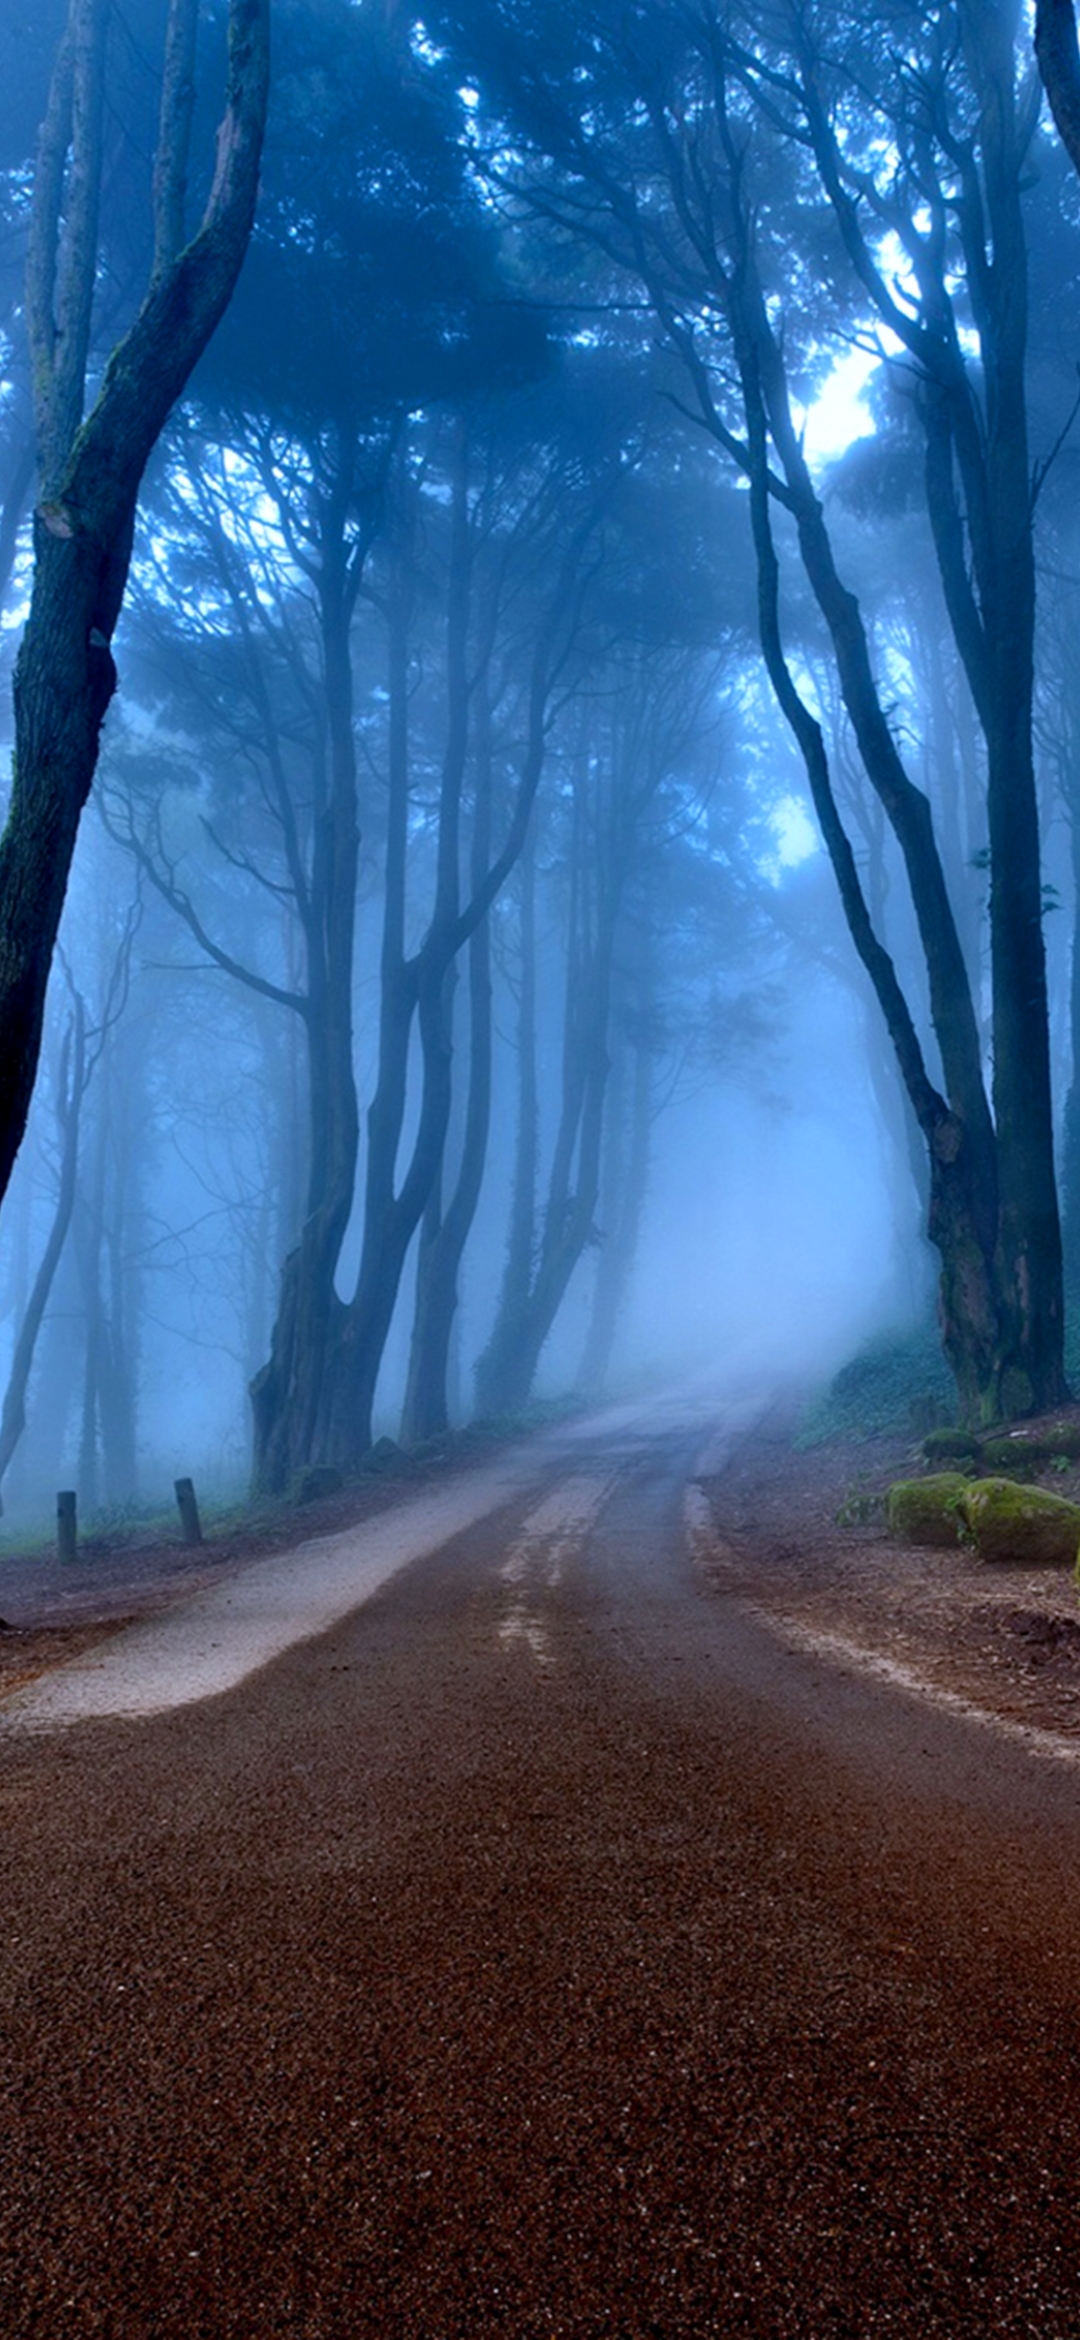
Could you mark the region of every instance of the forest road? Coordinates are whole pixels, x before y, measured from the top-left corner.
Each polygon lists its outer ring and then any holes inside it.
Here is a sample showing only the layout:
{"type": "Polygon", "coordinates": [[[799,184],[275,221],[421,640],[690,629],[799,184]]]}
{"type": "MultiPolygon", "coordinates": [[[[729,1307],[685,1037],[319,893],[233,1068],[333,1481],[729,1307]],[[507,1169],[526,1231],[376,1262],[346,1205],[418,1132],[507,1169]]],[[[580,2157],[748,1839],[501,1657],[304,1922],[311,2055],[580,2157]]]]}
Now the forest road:
{"type": "Polygon", "coordinates": [[[687,1484],[700,1464],[702,1423],[624,1415],[544,1441],[532,1480],[342,1618],[219,1694],[148,1716],[0,1726],[0,2023],[0,2330],[8,2340],[495,2340],[727,2340],[727,2335],[1075,2337],[1080,2328],[1080,1768],[781,1642],[742,1601],[698,1577],[687,1534],[687,1484]]]}

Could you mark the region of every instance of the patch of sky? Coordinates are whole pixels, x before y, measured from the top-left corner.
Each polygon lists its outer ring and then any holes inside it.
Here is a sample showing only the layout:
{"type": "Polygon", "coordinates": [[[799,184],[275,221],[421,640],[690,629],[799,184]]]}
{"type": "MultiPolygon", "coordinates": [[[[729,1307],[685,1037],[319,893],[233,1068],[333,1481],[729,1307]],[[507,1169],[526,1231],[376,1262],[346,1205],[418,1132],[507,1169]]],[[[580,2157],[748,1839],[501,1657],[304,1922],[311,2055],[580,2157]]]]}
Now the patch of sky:
{"type": "Polygon", "coordinates": [[[430,65],[442,63],[447,57],[447,50],[434,41],[422,20],[417,20],[412,27],[409,36],[409,44],[414,56],[424,63],[430,65]]]}
{"type": "Polygon", "coordinates": [[[774,842],[773,850],[766,853],[761,862],[762,872],[769,883],[778,887],[786,873],[799,867],[819,850],[820,842],[816,827],[805,805],[799,797],[787,794],[769,813],[769,826],[774,842]]]}
{"type": "Polygon", "coordinates": [[[843,454],[855,441],[874,434],[875,424],[864,399],[867,387],[880,362],[880,352],[858,347],[848,349],[835,363],[816,397],[805,408],[794,410],[796,422],[801,429],[807,458],[812,465],[826,464],[843,454]]]}

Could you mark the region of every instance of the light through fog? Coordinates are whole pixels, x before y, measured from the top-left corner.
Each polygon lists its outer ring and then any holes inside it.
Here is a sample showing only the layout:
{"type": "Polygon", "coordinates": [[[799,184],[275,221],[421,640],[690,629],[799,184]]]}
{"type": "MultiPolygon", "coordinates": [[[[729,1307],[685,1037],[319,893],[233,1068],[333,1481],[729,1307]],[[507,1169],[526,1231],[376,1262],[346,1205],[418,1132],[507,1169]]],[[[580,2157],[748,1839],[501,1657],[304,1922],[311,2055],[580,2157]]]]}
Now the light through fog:
{"type": "MultiPolygon", "coordinates": [[[[645,53],[566,41],[538,121],[524,65],[441,8],[397,44],[390,12],[306,0],[285,22],[253,244],[230,306],[161,431],[141,486],[134,558],[114,639],[89,628],[108,717],[66,896],[29,1129],[0,1220],[0,1485],[10,1521],[36,1520],[68,1484],[91,1516],[154,1503],[182,1469],[219,1494],[289,1494],[312,1471],[348,1478],[380,1437],[428,1449],[491,1413],[521,1419],[536,1398],[660,1388],[751,1350],[779,1378],[820,1381],[877,1327],[932,1326],[943,1214],[935,1131],[976,1114],[984,1195],[1002,1190],[1001,933],[987,922],[998,748],[971,643],[989,639],[996,588],[971,520],[1000,339],[975,333],[988,283],[954,222],[952,157],[929,133],[915,160],[890,60],[855,61],[835,121],[789,140],[762,94],[782,69],[795,111],[812,98],[748,18],[764,79],[741,76],[746,176],[732,170],[710,62],[687,35],[685,100],[658,141],[645,53]],[[939,330],[951,356],[933,515],[925,501],[930,404],[917,385],[939,330]],[[860,212],[867,169],[888,173],[895,234],[860,212]],[[692,120],[717,184],[678,176],[675,148],[692,120]],[[746,232],[746,290],[729,275],[722,218],[746,232]],[[740,366],[752,325],[762,366],[740,366]]],[[[1016,933],[1044,926],[1048,972],[1016,977],[1028,1022],[1013,1079],[1045,1059],[1039,1146],[1071,1178],[1064,1106],[1072,1077],[1074,596],[1074,256],[1058,146],[1040,129],[1019,198],[1030,246],[1029,436],[1039,497],[1016,522],[1046,578],[1015,673],[999,643],[995,684],[1037,697],[1016,713],[1043,850],[1016,933]]],[[[33,576],[32,368],[23,329],[26,191],[47,72],[12,83],[4,172],[12,257],[0,266],[0,659],[9,682],[33,576]]],[[[148,96],[107,32],[111,130],[85,394],[92,401],[152,242],[148,96]]],[[[932,51],[918,66],[962,109],[966,60],[932,51]]],[[[71,514],[47,497],[39,528],[67,543],[71,514]]],[[[1004,1255],[975,1211],[991,1284],[1004,1255]]]]}

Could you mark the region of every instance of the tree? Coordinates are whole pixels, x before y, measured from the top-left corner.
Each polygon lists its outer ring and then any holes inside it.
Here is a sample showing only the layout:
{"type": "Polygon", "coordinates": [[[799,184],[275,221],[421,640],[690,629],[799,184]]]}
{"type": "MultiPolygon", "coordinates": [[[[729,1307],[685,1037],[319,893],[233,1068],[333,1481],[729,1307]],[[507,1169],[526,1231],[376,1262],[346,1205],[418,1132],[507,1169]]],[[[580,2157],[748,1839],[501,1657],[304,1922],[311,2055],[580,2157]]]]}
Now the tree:
{"type": "Polygon", "coordinates": [[[151,451],[230,299],[251,234],[268,93],[269,0],[230,0],[226,95],[213,177],[200,228],[185,243],[184,218],[193,104],[192,72],[198,0],[170,0],[151,204],[154,248],[149,285],[136,317],[113,349],[91,410],[83,421],[97,261],[109,15],[107,0],[70,0],[38,145],[26,291],[39,474],[31,606],[15,674],[15,754],[9,818],[0,842],[0,1198],[5,1191],[23,1134],[39,1058],[46,989],[78,828],[97,764],[101,729],[117,680],[111,644],[126,587],[139,489],[151,451]]]}
{"type": "Polygon", "coordinates": [[[1035,25],[1035,50],[1042,79],[1061,138],[1076,168],[1080,171],[1080,57],[1073,0],[1036,0],[1035,25]]]}
{"type": "Polygon", "coordinates": [[[1054,1176],[1047,1002],[1032,727],[1034,568],[1025,386],[1026,304],[1024,178],[1038,108],[1018,69],[1019,10],[963,0],[957,9],[883,8],[859,24],[828,2],[742,17],[702,0],[677,14],[633,4],[525,26],[495,2],[465,12],[470,69],[491,94],[493,173],[505,195],[595,246],[643,288],[684,368],[696,414],[745,479],[758,568],[760,631],[767,672],[802,755],[854,944],[876,993],[927,1153],[945,1344],[966,1408],[986,1417],[1050,1405],[1064,1396],[1061,1249],[1054,1176]],[[833,322],[858,335],[886,329],[910,372],[923,437],[927,503],[946,606],[983,733],[990,837],[994,1095],[986,1095],[976,1006],[927,798],[904,764],[869,624],[845,574],[803,439],[800,411],[825,371],[833,322]],[[903,856],[929,991],[936,1069],[900,973],[875,927],[836,793],[825,734],[790,647],[783,583],[794,559],[810,587],[863,769],[903,856]]]}

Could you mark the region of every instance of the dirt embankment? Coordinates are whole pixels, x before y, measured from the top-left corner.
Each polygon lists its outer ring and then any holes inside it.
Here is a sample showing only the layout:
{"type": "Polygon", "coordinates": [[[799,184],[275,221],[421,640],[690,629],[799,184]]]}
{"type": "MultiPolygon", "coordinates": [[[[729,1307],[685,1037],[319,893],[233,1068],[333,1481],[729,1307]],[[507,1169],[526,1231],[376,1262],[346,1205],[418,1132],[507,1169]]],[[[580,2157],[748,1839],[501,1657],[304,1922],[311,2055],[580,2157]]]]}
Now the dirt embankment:
{"type": "MultiPolygon", "coordinates": [[[[739,1448],[724,1471],[706,1487],[719,1535],[715,1559],[705,1569],[719,1587],[734,1590],[794,1632],[832,1646],[835,1656],[871,1657],[944,1693],[1028,1728],[1080,1739],[1080,1599],[1071,1569],[985,1563],[971,1548],[917,1549],[888,1537],[880,1498],[890,1482],[925,1469],[917,1442],[895,1438],[844,1439],[804,1450],[794,1441],[790,1419],[777,1414],[739,1448]]],[[[1041,1483],[1080,1502],[1080,1463],[1049,1471],[1041,1483]]],[[[1054,1417],[1080,1425],[1080,1407],[1054,1417]]],[[[1032,1437],[1046,1426],[1031,1424],[1032,1437]]]]}

